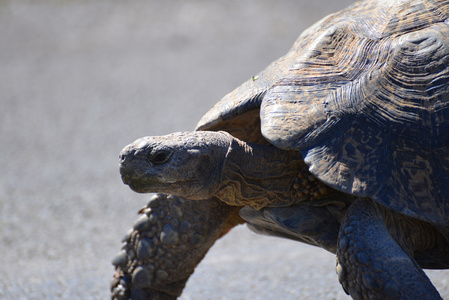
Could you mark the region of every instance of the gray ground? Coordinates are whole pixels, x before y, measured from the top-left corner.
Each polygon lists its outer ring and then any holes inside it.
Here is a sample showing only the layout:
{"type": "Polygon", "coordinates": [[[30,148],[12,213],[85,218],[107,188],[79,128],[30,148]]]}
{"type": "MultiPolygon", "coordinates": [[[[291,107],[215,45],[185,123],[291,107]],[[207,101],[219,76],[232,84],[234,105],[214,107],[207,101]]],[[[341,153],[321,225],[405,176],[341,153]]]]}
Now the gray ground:
{"type": "MultiPolygon", "coordinates": [[[[263,0],[215,1],[138,0],[134,1],[0,1],[0,155],[0,242],[1,248],[0,299],[107,299],[113,270],[110,261],[120,248],[120,239],[136,219],[136,211],[147,202],[149,196],[135,194],[122,184],[118,174],[117,157],[122,147],[139,137],[193,129],[197,121],[221,97],[287,51],[299,33],[321,17],[346,5],[351,1],[316,0],[312,1],[263,0]]],[[[334,256],[320,249],[285,240],[257,236],[242,225],[216,244],[189,282],[181,299],[347,299],[334,274],[334,256]]],[[[428,272],[444,298],[449,298],[448,271],[428,272]]]]}

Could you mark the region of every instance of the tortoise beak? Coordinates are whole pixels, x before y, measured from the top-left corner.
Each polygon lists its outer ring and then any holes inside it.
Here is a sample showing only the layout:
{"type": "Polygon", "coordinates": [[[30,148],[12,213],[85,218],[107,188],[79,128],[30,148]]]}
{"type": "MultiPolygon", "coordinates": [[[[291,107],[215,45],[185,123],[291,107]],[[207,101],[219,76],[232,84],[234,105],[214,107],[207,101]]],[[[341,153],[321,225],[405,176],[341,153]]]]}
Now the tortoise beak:
{"type": "Polygon", "coordinates": [[[130,185],[131,180],[131,176],[128,174],[127,173],[124,168],[120,167],[120,172],[122,180],[123,183],[127,185],[130,185]]]}
{"type": "Polygon", "coordinates": [[[124,184],[129,186],[133,191],[140,193],[145,193],[152,192],[148,189],[153,185],[150,179],[152,174],[150,171],[151,169],[151,164],[142,158],[142,152],[133,148],[134,147],[127,146],[120,152],[119,157],[119,168],[121,177],[124,184]]]}
{"type": "Polygon", "coordinates": [[[120,152],[119,157],[119,168],[121,177],[124,184],[129,185],[133,182],[132,181],[133,177],[135,177],[135,170],[130,165],[130,163],[133,159],[135,150],[128,146],[127,146],[120,152]]]}

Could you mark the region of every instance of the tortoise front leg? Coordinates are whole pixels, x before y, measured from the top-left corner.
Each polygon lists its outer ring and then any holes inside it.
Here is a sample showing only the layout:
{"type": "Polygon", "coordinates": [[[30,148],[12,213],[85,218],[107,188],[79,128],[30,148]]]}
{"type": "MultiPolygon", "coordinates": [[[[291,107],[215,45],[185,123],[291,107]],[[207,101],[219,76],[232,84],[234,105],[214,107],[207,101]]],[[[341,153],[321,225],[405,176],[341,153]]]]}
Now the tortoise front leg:
{"type": "Polygon", "coordinates": [[[356,299],[441,299],[440,295],[423,271],[411,256],[404,251],[401,247],[391,236],[386,226],[384,218],[372,200],[363,198],[354,201],[343,220],[339,235],[339,239],[337,247],[337,271],[339,280],[346,292],[356,299]]]}
{"type": "Polygon", "coordinates": [[[228,232],[232,227],[243,222],[238,213],[239,207],[231,207],[214,198],[203,201],[193,201],[176,196],[158,194],[151,200],[147,206],[139,211],[141,215],[130,231],[123,240],[124,244],[123,249],[113,260],[116,271],[111,285],[112,299],[150,299],[154,300],[163,299],[175,299],[179,297],[188,279],[196,267],[216,240],[228,232]]]}

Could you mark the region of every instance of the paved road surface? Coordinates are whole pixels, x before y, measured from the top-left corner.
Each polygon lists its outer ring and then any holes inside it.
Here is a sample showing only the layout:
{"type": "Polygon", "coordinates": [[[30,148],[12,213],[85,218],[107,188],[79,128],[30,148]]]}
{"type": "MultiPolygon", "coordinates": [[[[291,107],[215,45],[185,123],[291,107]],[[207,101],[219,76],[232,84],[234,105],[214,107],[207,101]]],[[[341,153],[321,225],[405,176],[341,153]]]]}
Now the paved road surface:
{"type": "MultiPolygon", "coordinates": [[[[122,184],[118,174],[117,157],[122,147],[138,137],[193,129],[197,121],[221,97],[286,52],[301,31],[323,16],[346,5],[349,1],[297,0],[155,1],[142,0],[128,1],[50,1],[11,0],[0,2],[0,154],[0,242],[2,254],[0,258],[0,299],[109,299],[109,282],[113,273],[110,261],[120,248],[120,239],[136,219],[136,211],[147,202],[149,196],[135,194],[122,184]]],[[[253,235],[246,227],[240,227],[221,240],[211,251],[189,282],[182,299],[347,299],[338,284],[334,269],[334,257],[322,250],[289,241],[253,235]]],[[[448,279],[449,272],[430,272],[443,297],[449,298],[448,279]]]]}

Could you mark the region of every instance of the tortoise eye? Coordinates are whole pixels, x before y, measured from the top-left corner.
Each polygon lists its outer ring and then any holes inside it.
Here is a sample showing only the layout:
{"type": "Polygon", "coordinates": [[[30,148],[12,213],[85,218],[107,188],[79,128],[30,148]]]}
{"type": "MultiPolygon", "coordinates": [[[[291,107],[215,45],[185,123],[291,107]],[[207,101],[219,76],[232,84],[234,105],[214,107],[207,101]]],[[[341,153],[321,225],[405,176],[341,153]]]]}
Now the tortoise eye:
{"type": "Polygon", "coordinates": [[[171,154],[171,152],[162,150],[156,153],[150,157],[150,161],[155,164],[160,164],[164,163],[170,158],[171,154]]]}

